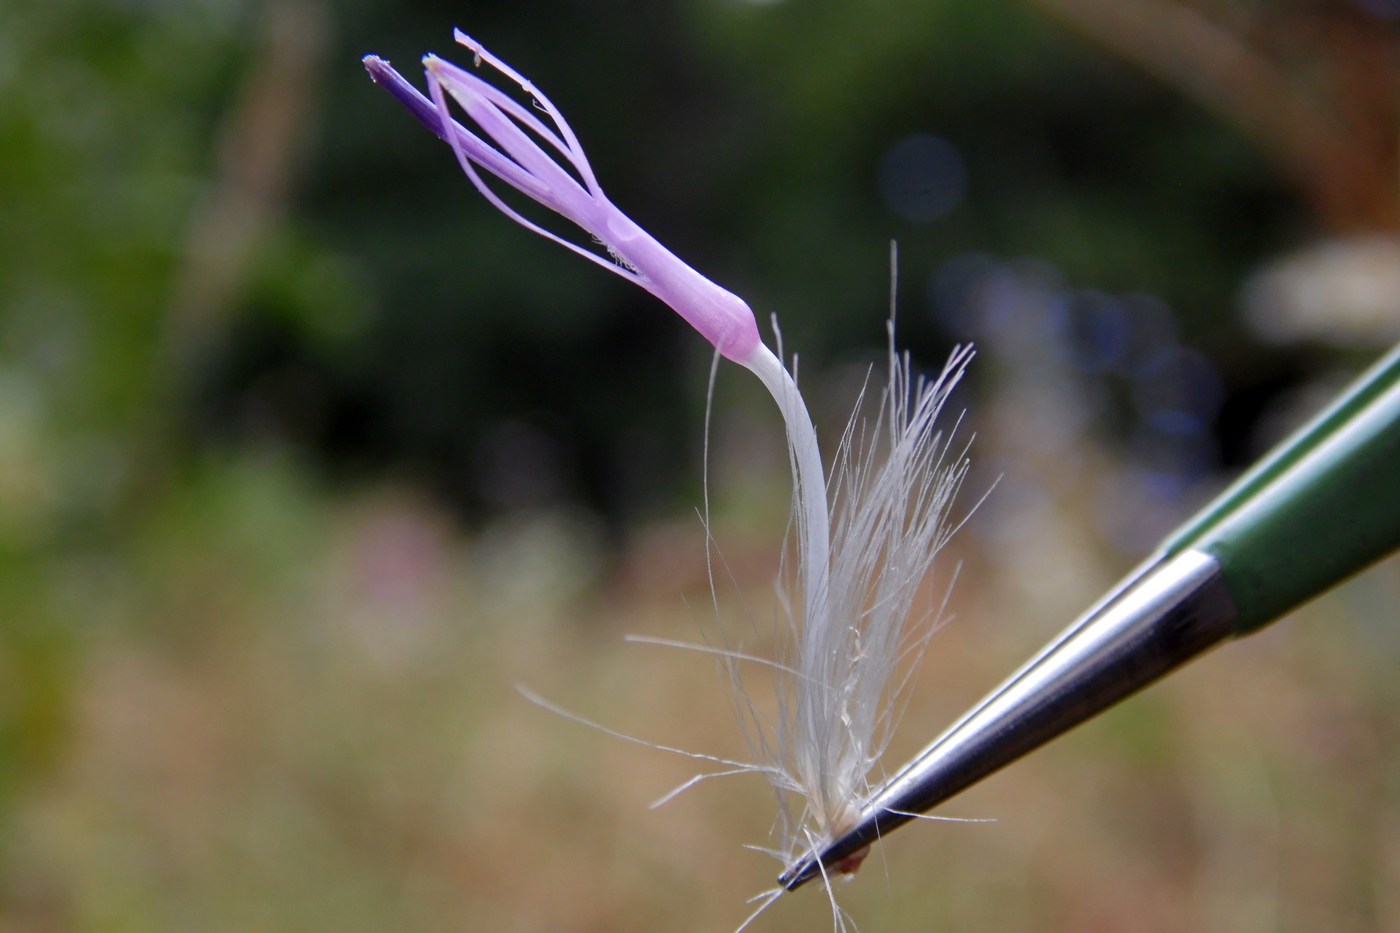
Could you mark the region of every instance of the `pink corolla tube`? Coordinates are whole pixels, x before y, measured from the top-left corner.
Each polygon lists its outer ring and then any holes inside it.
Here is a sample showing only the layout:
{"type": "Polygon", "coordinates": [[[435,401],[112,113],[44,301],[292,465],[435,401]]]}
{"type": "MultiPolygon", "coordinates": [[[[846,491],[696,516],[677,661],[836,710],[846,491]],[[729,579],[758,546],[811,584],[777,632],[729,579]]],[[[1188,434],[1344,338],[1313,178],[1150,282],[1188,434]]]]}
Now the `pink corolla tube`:
{"type": "Polygon", "coordinates": [[[430,54],[424,60],[431,99],[425,97],[380,58],[368,55],[363,61],[373,79],[392,93],[441,138],[449,143],[470,180],[493,205],[526,227],[557,242],[642,287],[667,304],[730,359],[743,364],[761,342],[753,312],[743,300],[691,268],[615,207],[600,187],[573,131],[549,98],[459,30],[456,39],[482,61],[520,85],[536,101],[552,126],[519,102],[470,71],[430,54]],[[608,248],[614,262],[552,233],[520,215],[486,185],[482,170],[581,227],[608,248]],[[490,142],[453,120],[448,113],[443,92],[453,97],[490,142]]]}
{"type": "Polygon", "coordinates": [[[652,293],[679,314],[725,357],[753,371],[778,401],[795,463],[799,559],[805,613],[822,612],[827,602],[830,555],[830,524],[823,467],[810,415],[790,373],[761,339],[754,315],[746,302],[690,267],[623,213],[605,195],[573,131],[556,106],[528,80],[458,29],[454,39],[472,53],[477,64],[485,64],[519,86],[533,101],[538,113],[476,74],[431,54],[423,57],[429,95],[422,94],[382,58],[370,54],[362,60],[372,79],[399,100],[417,119],[450,145],[465,173],[483,197],[511,219],[652,293]],[[568,240],[521,215],[486,182],[483,172],[577,225],[606,247],[608,258],[568,240]],[[446,103],[449,94],[475,125],[475,131],[454,120],[446,103]]]}

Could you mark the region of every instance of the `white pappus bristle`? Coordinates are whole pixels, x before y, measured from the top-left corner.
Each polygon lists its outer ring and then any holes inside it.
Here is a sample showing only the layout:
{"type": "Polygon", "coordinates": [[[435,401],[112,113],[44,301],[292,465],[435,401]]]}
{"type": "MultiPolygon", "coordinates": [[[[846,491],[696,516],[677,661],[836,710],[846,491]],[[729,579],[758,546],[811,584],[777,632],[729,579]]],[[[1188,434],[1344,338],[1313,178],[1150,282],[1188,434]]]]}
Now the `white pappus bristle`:
{"type": "MultiPolygon", "coordinates": [[[[774,394],[784,415],[795,482],[791,534],[779,590],[786,621],[783,655],[760,669],[773,677],[777,704],[776,721],[759,714],[736,663],[729,664],[750,741],[780,801],[775,854],[789,864],[804,854],[820,849],[849,828],[874,791],[869,776],[884,751],[907,694],[906,687],[942,609],[942,604],[915,605],[936,559],[957,526],[950,518],[950,505],[967,471],[966,445],[954,450],[953,433],[939,428],[939,415],[973,355],[971,347],[955,347],[939,377],[930,380],[912,373],[909,356],[895,351],[893,320],[889,325],[888,378],[875,412],[865,417],[860,400],[840,442],[828,482],[824,479],[815,433],[795,382],[772,354],[748,364],[774,394]]],[[[845,922],[833,899],[838,928],[845,922]]],[[[859,857],[842,867],[854,872],[859,857]]]]}
{"type": "MultiPolygon", "coordinates": [[[[756,773],[766,776],[779,802],[773,845],[760,849],[790,865],[803,855],[819,851],[850,827],[875,790],[870,779],[907,699],[909,681],[940,616],[954,572],[942,576],[942,598],[922,599],[937,557],[959,524],[951,519],[950,506],[968,470],[967,444],[955,447],[956,422],[946,431],[937,422],[974,353],[970,347],[955,348],[937,379],[914,375],[908,355],[895,351],[893,321],[889,326],[888,379],[876,400],[863,391],[838,445],[828,481],[811,418],[792,375],[762,343],[745,364],[763,381],[779,404],[785,424],[794,483],[792,515],[779,585],[782,622],[777,657],[760,657],[746,651],[637,636],[632,641],[693,650],[717,657],[727,670],[754,760],[734,761],[630,737],[563,710],[525,690],[526,695],[542,706],[621,738],[721,766],[685,782],[657,801],[657,805],[710,778],[756,773]],[[772,706],[754,699],[760,671],[775,700],[772,706]]],[[[781,887],[762,892],[741,931],[781,897],[781,887]]],[[[828,879],[826,888],[837,930],[848,928],[828,879]]],[[[861,859],[857,856],[837,868],[854,873],[861,859]]]]}

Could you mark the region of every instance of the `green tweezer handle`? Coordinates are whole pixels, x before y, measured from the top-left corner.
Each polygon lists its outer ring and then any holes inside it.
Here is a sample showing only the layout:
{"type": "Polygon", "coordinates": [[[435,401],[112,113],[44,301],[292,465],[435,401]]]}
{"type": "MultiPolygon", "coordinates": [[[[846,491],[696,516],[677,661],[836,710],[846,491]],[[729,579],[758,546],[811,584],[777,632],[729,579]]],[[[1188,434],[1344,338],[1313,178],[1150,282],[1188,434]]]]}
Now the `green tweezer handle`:
{"type": "Polygon", "coordinates": [[[1400,547],[1400,346],[1396,347],[1352,385],[1339,399],[1254,466],[1162,545],[1166,556],[1191,548],[1208,552],[1217,559],[1240,614],[1235,629],[1240,634],[1255,630],[1400,547]]]}

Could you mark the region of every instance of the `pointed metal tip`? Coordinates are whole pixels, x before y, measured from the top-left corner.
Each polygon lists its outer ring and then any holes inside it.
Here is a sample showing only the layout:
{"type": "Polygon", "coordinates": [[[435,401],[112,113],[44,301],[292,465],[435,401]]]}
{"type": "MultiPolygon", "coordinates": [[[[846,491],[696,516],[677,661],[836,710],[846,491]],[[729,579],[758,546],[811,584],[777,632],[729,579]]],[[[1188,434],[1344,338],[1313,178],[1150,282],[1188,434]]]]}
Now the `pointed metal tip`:
{"type": "Polygon", "coordinates": [[[820,872],[821,861],[817,858],[808,856],[780,875],[777,880],[779,885],[790,892],[798,889],[817,876],[820,872]]]}
{"type": "Polygon", "coordinates": [[[796,889],[908,821],[1121,700],[1228,637],[1238,614],[1214,556],[1189,550],[1131,577],[932,743],[870,800],[854,827],[819,853],[811,853],[781,875],[778,882],[789,892],[796,889]]]}
{"type": "Polygon", "coordinates": [[[855,826],[820,851],[808,854],[779,876],[778,884],[788,891],[795,891],[814,879],[831,875],[852,876],[866,856],[872,844],[880,839],[883,833],[912,818],[910,814],[896,813],[868,806],[855,826]]]}

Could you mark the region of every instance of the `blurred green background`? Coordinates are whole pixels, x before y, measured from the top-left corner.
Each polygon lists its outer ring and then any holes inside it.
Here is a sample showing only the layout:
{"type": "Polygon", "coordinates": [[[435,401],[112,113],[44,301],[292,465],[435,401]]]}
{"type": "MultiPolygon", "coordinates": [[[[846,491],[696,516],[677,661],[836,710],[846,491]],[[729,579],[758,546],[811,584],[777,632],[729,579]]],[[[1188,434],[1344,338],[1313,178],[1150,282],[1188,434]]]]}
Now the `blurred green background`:
{"type": "MultiPolygon", "coordinates": [[[[980,356],[958,402],[976,439],[966,506],[1001,479],[953,546],[964,570],[892,755],[901,760],[1067,621],[1241,466],[1400,336],[1400,6],[1392,0],[880,0],[597,0],[449,3],[12,0],[0,7],[0,922],[4,930],[730,930],[778,867],[740,845],[765,841],[771,797],[758,782],[705,785],[654,813],[645,804],[691,774],[689,763],[614,740],[530,706],[513,691],[519,681],[610,727],[701,752],[744,755],[723,680],[704,659],[622,642],[625,633],[694,640],[712,631],[698,506],[709,347],[655,300],[506,221],[478,197],[444,148],[367,80],[358,59],[375,51],[414,77],[423,51],[452,55],[451,27],[465,28],[547,90],[573,122],[611,199],[677,253],[781,322],[824,436],[834,438],[885,335],[891,238],[899,241],[899,342],[935,371],[954,342],[976,341],[980,356]]],[[[1400,569],[1392,559],[1250,642],[1230,647],[969,793],[947,812],[998,822],[906,829],[840,894],[864,930],[1400,930],[1400,569]]],[[[775,411],[753,381],[725,366],[716,390],[710,474],[715,533],[731,573],[720,614],[766,632],[790,485],[775,411]]],[[[822,895],[807,890],[773,908],[760,929],[819,929],[830,922],[822,895]]]]}

